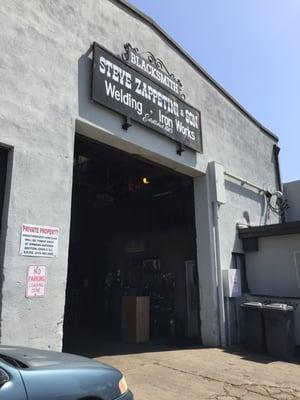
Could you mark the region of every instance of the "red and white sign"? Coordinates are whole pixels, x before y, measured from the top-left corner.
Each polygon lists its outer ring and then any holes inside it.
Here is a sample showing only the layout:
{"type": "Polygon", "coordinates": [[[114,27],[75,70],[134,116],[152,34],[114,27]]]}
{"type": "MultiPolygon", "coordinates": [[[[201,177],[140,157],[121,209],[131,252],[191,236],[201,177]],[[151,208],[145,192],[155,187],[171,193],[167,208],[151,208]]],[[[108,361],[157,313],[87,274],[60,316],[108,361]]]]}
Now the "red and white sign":
{"type": "Polygon", "coordinates": [[[27,298],[38,297],[44,297],[45,295],[46,287],[47,275],[46,270],[46,266],[38,265],[33,265],[28,267],[27,277],[26,292],[26,296],[27,298]]]}
{"type": "Polygon", "coordinates": [[[22,224],[21,239],[20,250],[20,254],[24,256],[41,257],[56,257],[57,255],[59,229],[55,227],[42,226],[27,224],[22,224]]]}
{"type": "Polygon", "coordinates": [[[232,290],[233,294],[238,293],[239,291],[239,284],[238,275],[236,271],[238,270],[235,270],[235,272],[232,276],[232,290]]]}
{"type": "Polygon", "coordinates": [[[225,269],[227,270],[222,270],[223,278],[223,282],[224,296],[229,298],[242,296],[241,295],[241,287],[240,274],[240,270],[236,269],[225,269]]]}

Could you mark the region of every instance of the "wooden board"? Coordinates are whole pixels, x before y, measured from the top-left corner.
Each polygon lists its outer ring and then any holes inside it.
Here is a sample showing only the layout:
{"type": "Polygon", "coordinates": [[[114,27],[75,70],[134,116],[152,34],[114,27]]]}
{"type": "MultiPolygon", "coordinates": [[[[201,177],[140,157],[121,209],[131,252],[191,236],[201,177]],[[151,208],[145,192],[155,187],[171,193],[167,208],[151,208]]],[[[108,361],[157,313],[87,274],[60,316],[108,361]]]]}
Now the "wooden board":
{"type": "Polygon", "coordinates": [[[149,300],[148,296],[139,297],[133,296],[122,296],[122,340],[127,342],[138,343],[144,343],[149,341],[149,300]]]}

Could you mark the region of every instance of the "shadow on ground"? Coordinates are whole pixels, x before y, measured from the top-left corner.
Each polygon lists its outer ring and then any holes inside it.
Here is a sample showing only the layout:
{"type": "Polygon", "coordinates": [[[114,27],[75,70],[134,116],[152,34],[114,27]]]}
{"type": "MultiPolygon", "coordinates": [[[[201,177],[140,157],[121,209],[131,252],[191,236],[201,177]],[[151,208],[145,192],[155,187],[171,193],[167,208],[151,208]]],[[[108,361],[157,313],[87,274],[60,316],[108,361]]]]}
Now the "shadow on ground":
{"type": "Polygon", "coordinates": [[[64,344],[63,351],[88,357],[95,358],[104,356],[123,355],[147,353],[170,351],[189,349],[201,349],[199,342],[183,340],[178,341],[167,339],[152,339],[147,343],[139,344],[123,342],[117,339],[113,339],[109,337],[97,336],[88,332],[77,332],[73,339],[64,344]]]}
{"type": "Polygon", "coordinates": [[[298,352],[295,353],[295,357],[291,359],[285,360],[281,360],[277,358],[273,357],[270,356],[264,353],[257,353],[250,351],[249,351],[244,347],[240,345],[236,346],[232,346],[228,348],[224,349],[224,352],[234,355],[236,355],[245,360],[263,364],[269,364],[278,361],[284,361],[298,365],[300,364],[300,358],[298,352]]]}
{"type": "MultiPolygon", "coordinates": [[[[76,332],[73,339],[64,344],[63,351],[84,356],[91,358],[96,358],[106,356],[124,355],[150,353],[184,350],[202,350],[207,348],[194,341],[182,340],[178,341],[167,339],[152,339],[150,342],[141,344],[129,343],[125,343],[119,340],[110,337],[98,336],[86,331],[76,332]]],[[[249,351],[240,345],[224,348],[222,352],[238,356],[242,359],[262,364],[270,364],[279,360],[264,353],[262,354],[249,351]]],[[[279,361],[286,361],[293,364],[300,365],[300,359],[299,354],[297,351],[294,359],[279,361]]]]}

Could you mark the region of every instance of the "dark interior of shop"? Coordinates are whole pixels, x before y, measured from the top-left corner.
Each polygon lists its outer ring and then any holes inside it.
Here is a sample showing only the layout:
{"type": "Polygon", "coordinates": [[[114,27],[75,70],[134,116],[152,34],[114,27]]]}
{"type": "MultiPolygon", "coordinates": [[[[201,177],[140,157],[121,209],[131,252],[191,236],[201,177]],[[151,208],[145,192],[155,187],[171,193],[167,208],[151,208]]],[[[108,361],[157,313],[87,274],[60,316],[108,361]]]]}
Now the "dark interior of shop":
{"type": "Polygon", "coordinates": [[[85,354],[89,352],[85,345],[101,346],[105,342],[127,342],[144,343],[149,342],[180,343],[187,340],[200,340],[198,283],[196,261],[193,179],[174,172],[133,155],[116,150],[77,134],[75,144],[69,263],[65,306],[63,350],[85,354]],[[136,313],[133,325],[125,319],[131,318],[136,313]]]}

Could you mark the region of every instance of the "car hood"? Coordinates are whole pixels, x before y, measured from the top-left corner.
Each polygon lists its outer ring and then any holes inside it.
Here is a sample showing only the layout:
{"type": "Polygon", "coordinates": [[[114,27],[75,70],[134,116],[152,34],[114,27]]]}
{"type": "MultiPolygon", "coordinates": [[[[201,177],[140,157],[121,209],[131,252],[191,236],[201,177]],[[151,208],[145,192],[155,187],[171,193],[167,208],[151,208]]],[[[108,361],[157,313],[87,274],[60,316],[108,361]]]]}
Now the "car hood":
{"type": "Polygon", "coordinates": [[[88,397],[99,398],[106,400],[110,400],[115,399],[120,396],[119,383],[122,375],[117,369],[102,363],[83,357],[70,354],[22,347],[4,346],[0,346],[0,356],[12,365],[13,363],[9,358],[17,360],[15,367],[17,367],[22,377],[28,396],[29,400],[52,400],[57,398],[76,399],[88,397]]]}
{"type": "Polygon", "coordinates": [[[81,365],[86,368],[91,367],[101,368],[105,370],[116,371],[113,367],[91,360],[87,358],[67,353],[35,349],[23,347],[7,346],[0,346],[0,356],[9,357],[17,360],[21,368],[32,368],[36,369],[53,368],[80,368],[81,365]]]}

